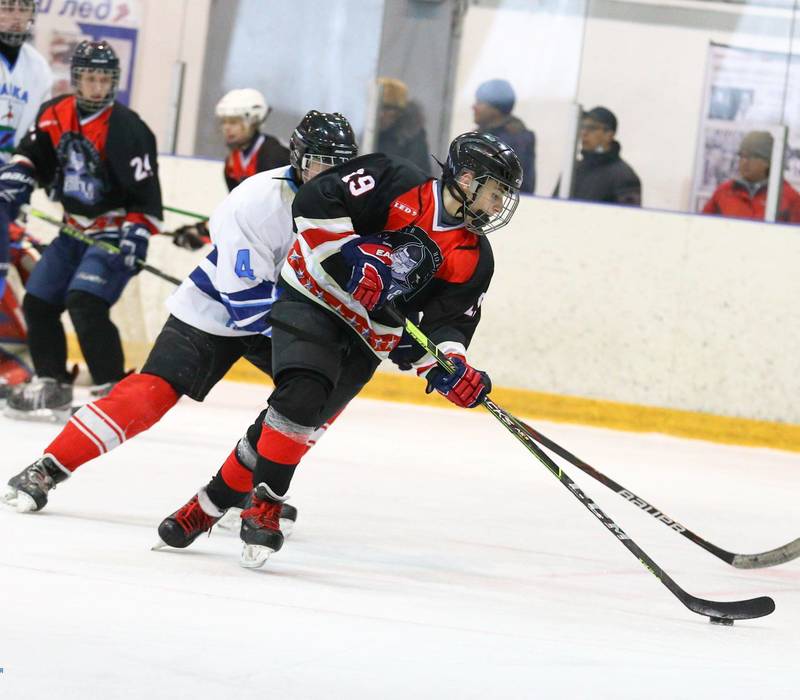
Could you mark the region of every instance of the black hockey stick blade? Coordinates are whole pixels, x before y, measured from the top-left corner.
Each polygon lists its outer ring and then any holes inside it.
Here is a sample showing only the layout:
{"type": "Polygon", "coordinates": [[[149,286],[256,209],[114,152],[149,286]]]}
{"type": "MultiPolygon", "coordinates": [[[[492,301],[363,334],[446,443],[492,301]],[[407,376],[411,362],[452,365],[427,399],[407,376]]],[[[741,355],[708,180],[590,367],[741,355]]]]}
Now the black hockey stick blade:
{"type": "Polygon", "coordinates": [[[775,609],[775,603],[773,599],[767,596],[738,601],[712,601],[699,598],[687,594],[686,600],[681,601],[692,611],[713,619],[726,620],[732,620],[754,619],[770,615],[775,609]]]}
{"type": "Polygon", "coordinates": [[[523,421],[516,419],[519,425],[535,440],[540,444],[566,460],[625,499],[667,526],[720,559],[737,568],[744,569],[764,568],[779,565],[800,557],[800,538],[778,548],[757,554],[741,554],[730,552],[706,540],[671,518],[650,503],[585,462],[523,421]]]}

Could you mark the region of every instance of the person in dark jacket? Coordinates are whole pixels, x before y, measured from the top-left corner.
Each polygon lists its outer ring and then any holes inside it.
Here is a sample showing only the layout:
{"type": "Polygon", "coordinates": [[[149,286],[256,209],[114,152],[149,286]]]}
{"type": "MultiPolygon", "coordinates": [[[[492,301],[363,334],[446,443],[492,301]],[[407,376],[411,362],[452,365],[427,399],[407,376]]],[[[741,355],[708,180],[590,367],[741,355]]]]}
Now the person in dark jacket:
{"type": "MultiPolygon", "coordinates": [[[[615,138],[617,127],[617,119],[611,111],[604,107],[598,106],[584,113],[580,126],[581,149],[581,159],[576,163],[573,178],[573,184],[570,199],[613,203],[634,206],[641,206],[641,182],[634,170],[620,157],[621,147],[615,138]]],[[[558,184],[554,195],[558,194],[558,184]]]]}
{"type": "Polygon", "coordinates": [[[378,131],[376,148],[377,152],[403,157],[416,165],[427,175],[431,175],[431,158],[424,126],[424,119],[421,107],[417,102],[408,100],[408,86],[400,80],[385,77],[377,79],[381,89],[381,98],[378,116],[378,131]]]}
{"type": "Polygon", "coordinates": [[[535,168],[535,149],[536,141],[534,132],[526,128],[525,124],[517,117],[511,114],[516,101],[516,96],[512,86],[507,80],[493,79],[483,83],[477,88],[473,110],[474,121],[479,132],[491,134],[513,149],[519,159],[523,169],[523,180],[521,192],[533,194],[535,190],[536,173],[535,168]]]}

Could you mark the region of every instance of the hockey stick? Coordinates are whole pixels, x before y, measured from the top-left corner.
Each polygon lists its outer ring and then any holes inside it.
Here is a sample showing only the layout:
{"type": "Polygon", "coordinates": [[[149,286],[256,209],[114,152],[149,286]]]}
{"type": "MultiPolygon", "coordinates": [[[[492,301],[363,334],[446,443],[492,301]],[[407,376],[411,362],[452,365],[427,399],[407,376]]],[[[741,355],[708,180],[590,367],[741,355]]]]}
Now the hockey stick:
{"type": "Polygon", "coordinates": [[[768,551],[755,554],[739,554],[730,552],[712,544],[671,518],[641,497],[619,484],[521,420],[515,419],[520,426],[541,445],[549,449],[645,512],[725,562],[737,568],[744,569],[764,568],[782,564],[800,557],[800,538],[782,546],[768,551]]]}
{"type": "MultiPolygon", "coordinates": [[[[67,235],[88,245],[97,247],[113,254],[119,253],[120,249],[112,244],[89,235],[65,224],[60,220],[32,207],[28,207],[23,210],[29,214],[39,219],[57,226],[67,235]]],[[[136,263],[139,268],[176,285],[181,285],[181,280],[171,276],[137,258],[136,263]]]]}
{"type": "Polygon", "coordinates": [[[162,208],[166,211],[186,216],[197,219],[203,221],[207,221],[209,217],[198,213],[174,207],[164,205],[162,208]]]}
{"type": "MultiPolygon", "coordinates": [[[[712,622],[731,624],[737,619],[751,619],[766,616],[774,611],[775,604],[772,598],[764,596],[746,600],[724,602],[707,600],[693,596],[684,590],[645,553],[629,536],[586,495],[575,483],[536,443],[533,438],[512,415],[486,397],[481,404],[550,471],[643,565],[652,574],[691,611],[709,617],[712,622]]],[[[424,333],[410,321],[401,317],[392,307],[385,307],[391,316],[404,327],[409,336],[434,357],[439,365],[449,372],[455,371],[452,363],[424,333]]]]}

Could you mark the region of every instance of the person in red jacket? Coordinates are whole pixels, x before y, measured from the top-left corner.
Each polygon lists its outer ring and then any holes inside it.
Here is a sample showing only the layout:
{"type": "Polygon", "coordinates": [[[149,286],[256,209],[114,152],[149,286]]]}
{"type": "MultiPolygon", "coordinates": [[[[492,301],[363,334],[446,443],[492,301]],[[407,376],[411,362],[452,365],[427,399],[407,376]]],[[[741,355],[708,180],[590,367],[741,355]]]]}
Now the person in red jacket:
{"type": "MultiPolygon", "coordinates": [[[[703,208],[703,213],[758,220],[764,220],[773,140],[772,134],[765,131],[753,131],[746,134],[741,143],[739,151],[738,177],[723,182],[715,191],[703,208]]],[[[800,194],[784,180],[776,221],[791,223],[800,223],[800,194]]]]}

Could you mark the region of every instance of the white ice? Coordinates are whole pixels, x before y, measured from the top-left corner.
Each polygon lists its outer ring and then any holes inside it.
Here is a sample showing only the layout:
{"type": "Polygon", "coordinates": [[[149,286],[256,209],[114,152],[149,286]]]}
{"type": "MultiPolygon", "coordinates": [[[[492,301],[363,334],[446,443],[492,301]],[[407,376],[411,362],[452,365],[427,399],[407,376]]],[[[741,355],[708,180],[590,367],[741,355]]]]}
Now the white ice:
{"type": "MultiPolygon", "coordinates": [[[[457,411],[357,400],[300,467],[292,487],[292,501],[301,511],[292,540],[259,571],[239,568],[239,538],[216,530],[184,551],[150,552],[160,519],[174,510],[212,475],[265,399],[263,387],[222,383],[202,406],[185,399],[155,428],[83,468],[54,492],[44,512],[26,516],[0,507],[0,698],[7,699],[367,698],[796,698],[800,625],[800,560],[767,570],[734,570],[570,466],[565,469],[686,591],[719,601],[773,595],[778,609],[769,617],[718,628],[685,608],[567,490],[484,411],[457,411]]],[[[800,455],[537,422],[543,432],[709,540],[729,550],[746,553],[774,548],[799,536],[800,455]]],[[[3,482],[39,455],[58,428],[0,419],[3,482]]]]}

